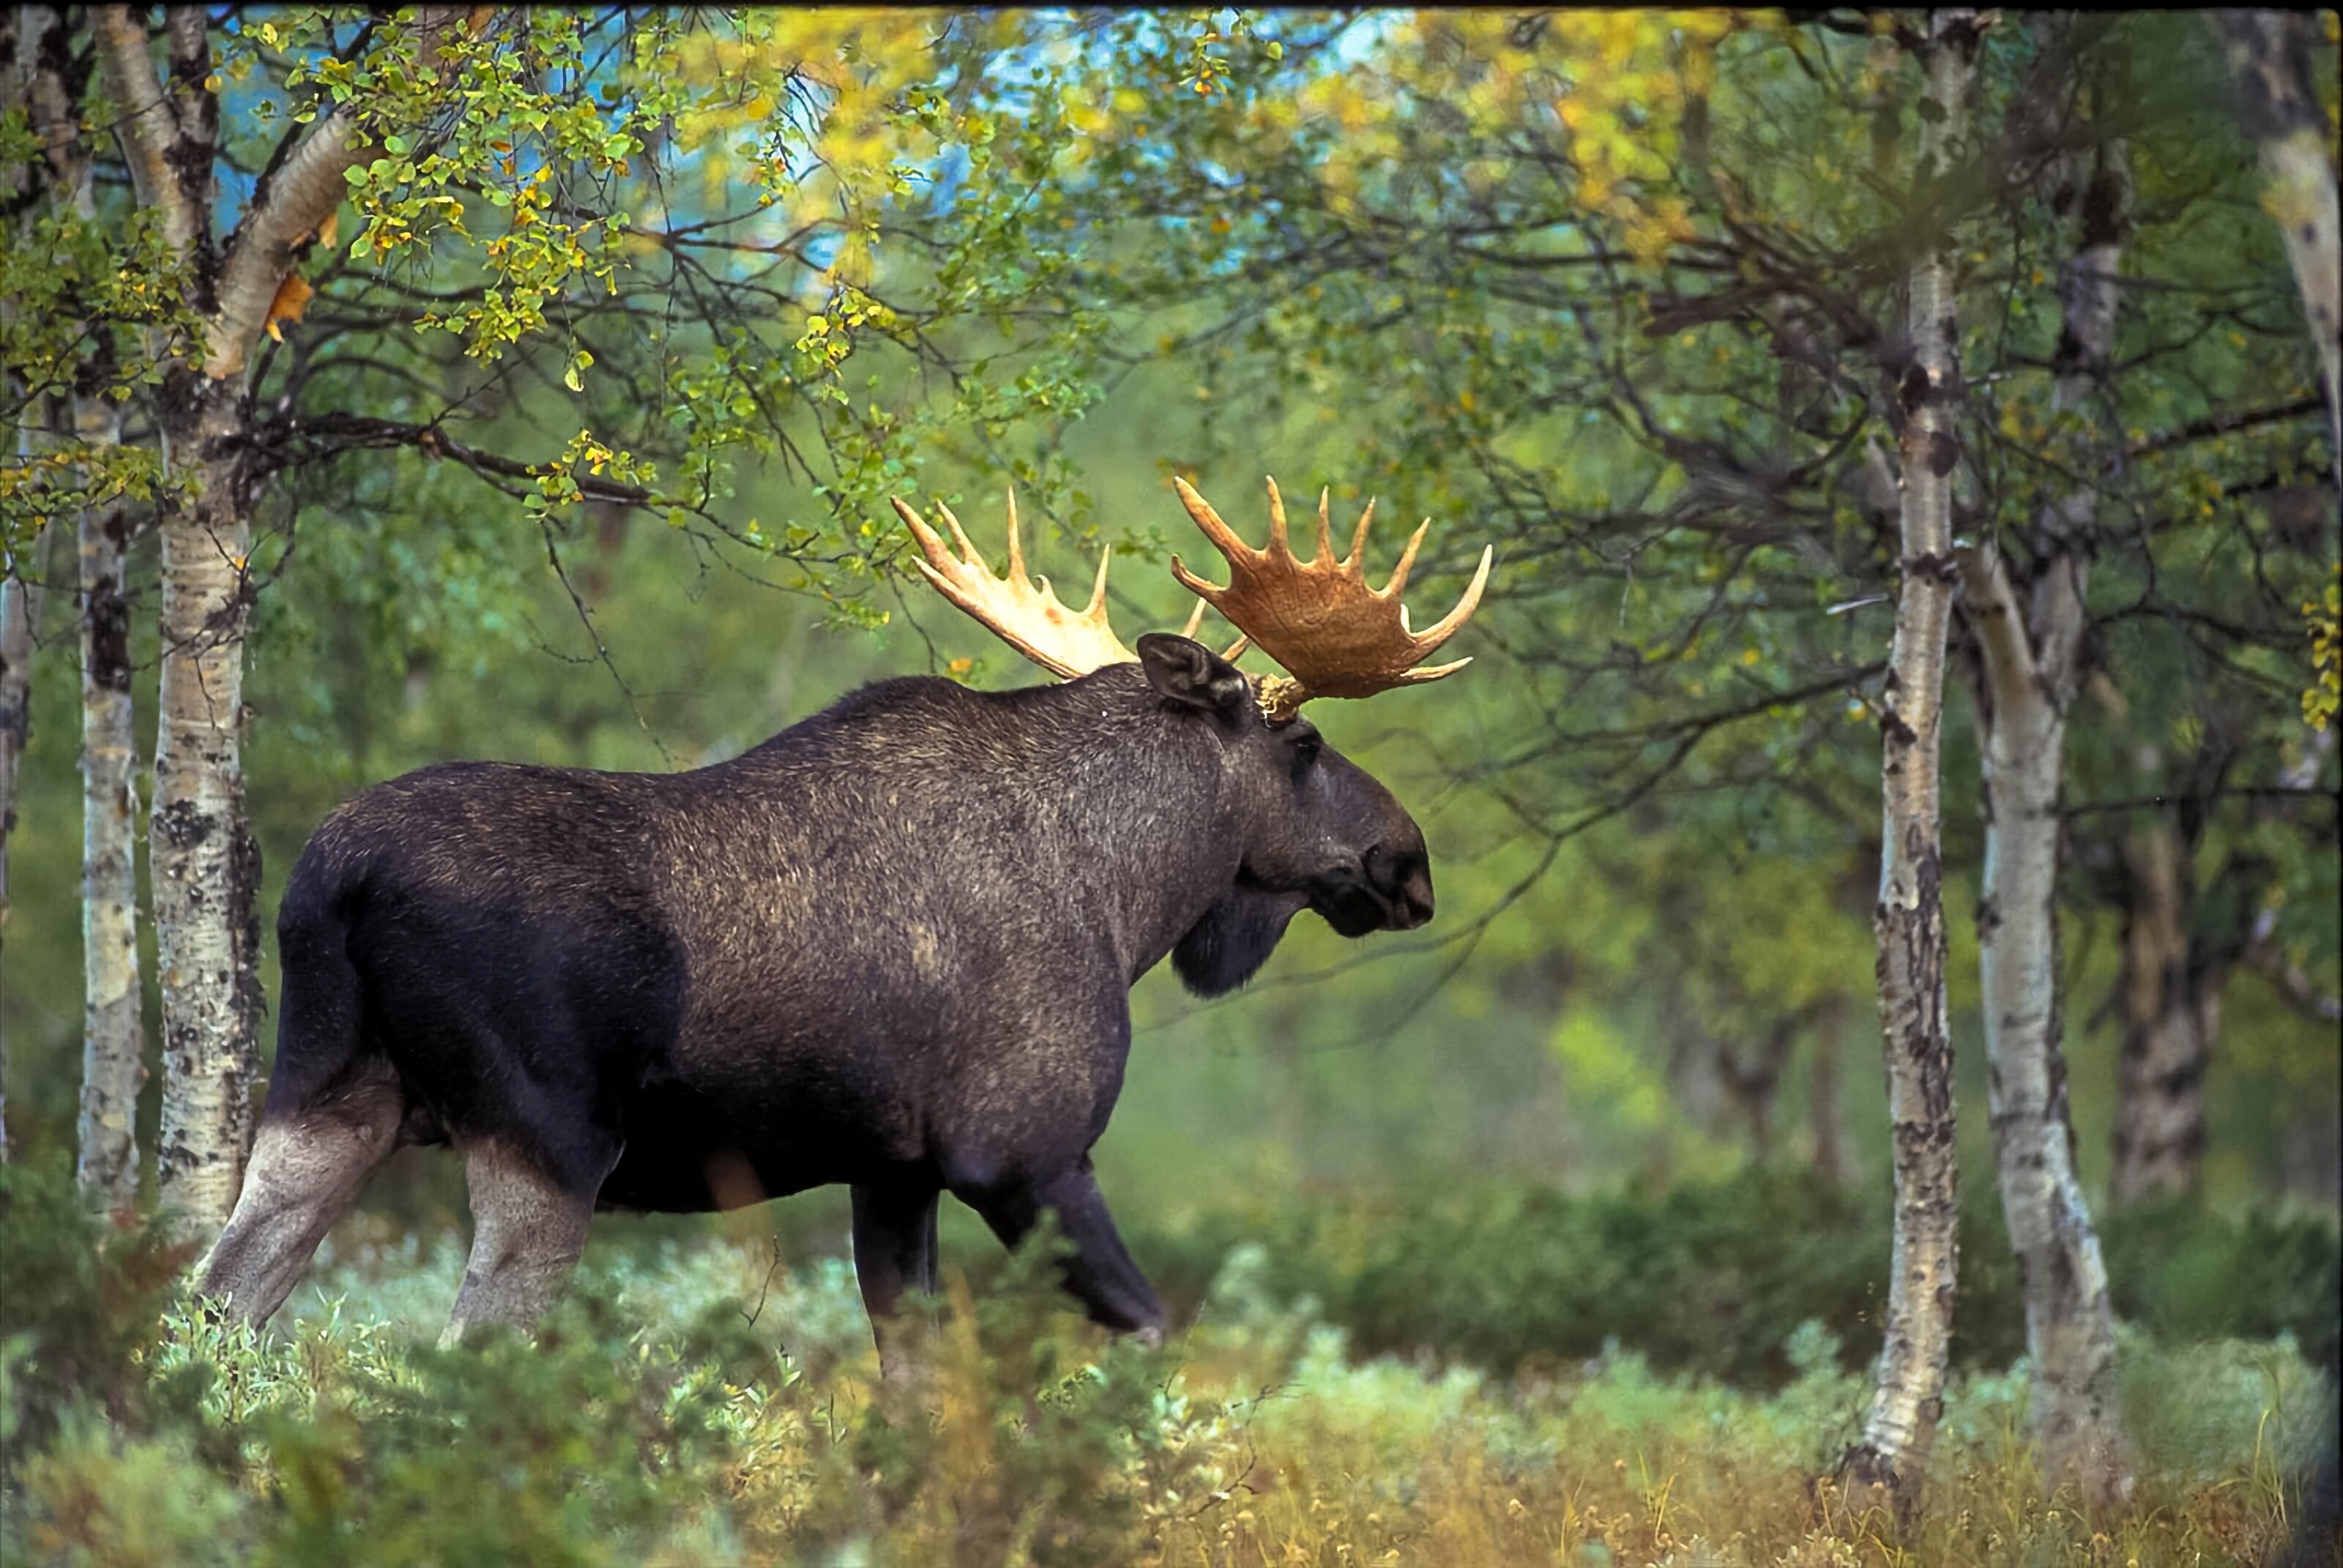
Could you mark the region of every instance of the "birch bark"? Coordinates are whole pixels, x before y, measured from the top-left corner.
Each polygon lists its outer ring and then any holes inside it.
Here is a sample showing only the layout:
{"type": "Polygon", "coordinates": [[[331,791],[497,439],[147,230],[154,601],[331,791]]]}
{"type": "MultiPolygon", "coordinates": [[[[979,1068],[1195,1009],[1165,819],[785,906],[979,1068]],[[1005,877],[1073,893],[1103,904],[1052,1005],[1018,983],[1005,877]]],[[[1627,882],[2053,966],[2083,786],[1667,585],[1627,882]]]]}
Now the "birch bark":
{"type": "MultiPolygon", "coordinates": [[[[2022,1281],[2032,1374],[2032,1417],[2048,1484],[2077,1483],[2092,1508],[2120,1506],[2132,1486],[2120,1431],[2113,1316],[2101,1251],[2076,1171],[2065,1062],[2056,909],[2066,720],[2077,688],[2097,493],[2083,487],[2043,506],[2031,533],[2031,588],[2023,597],[1994,538],[1960,552],[1965,608],[1980,655],[1975,688],[1984,787],[1985,865],[1977,917],[1991,1128],[2005,1222],[2022,1281]]],[[[2054,407],[2073,412],[2097,403],[2111,360],[2130,186],[2125,146],[2114,141],[2097,148],[2087,175],[2071,167],[2066,185],[2081,226],[2077,248],[2062,279],[2064,325],[2055,359],[2054,407]]]]}
{"type": "MultiPolygon", "coordinates": [[[[77,1135],[77,1178],[99,1206],[112,1210],[136,1201],[141,1171],[136,1130],[138,1094],[145,1081],[143,1000],[136,930],[135,738],[129,647],[129,609],[124,577],[130,521],[125,506],[85,508],[79,521],[84,812],[83,895],[85,1040],[77,1135]]],[[[76,421],[83,441],[110,447],[119,439],[119,417],[110,404],[77,398],[76,421]]]]}
{"type": "MultiPolygon", "coordinates": [[[[136,796],[128,609],[124,574],[129,528],[128,511],[119,502],[82,508],[78,518],[77,602],[81,660],[84,807],[83,922],[85,976],[85,1042],[77,1144],[79,1182],[98,1207],[110,1210],[135,1201],[140,1175],[136,1131],[137,1098],[145,1078],[143,1003],[136,940],[136,796]]],[[[65,19],[50,7],[25,7],[19,14],[30,84],[25,105],[46,153],[44,167],[53,201],[67,204],[84,222],[96,216],[91,164],[62,71],[70,52],[62,35],[65,19]]],[[[72,399],[75,437],[84,449],[110,449],[120,441],[120,405],[104,397],[78,395],[72,399]]]]}
{"type": "MultiPolygon", "coordinates": [[[[1882,866],[1875,921],[1879,1001],[1891,1124],[1895,1211],[1884,1342],[1863,1434],[1841,1460],[1840,1473],[1855,1498],[1882,1491],[1901,1520],[1914,1513],[1942,1409],[1956,1273],[1957,1173],[1941,879],[1940,734],[1946,642],[1954,588],[1951,476],[1960,458],[1954,417],[1958,385],[1956,323],[1947,236],[1932,234],[1909,275],[1907,322],[1914,359],[1901,385],[1901,589],[1884,699],[1882,866]]],[[[1969,10],[1936,10],[1917,49],[1925,80],[1912,211],[1933,223],[1933,200],[1966,136],[1969,88],[1984,22],[1969,10]]]]}
{"type": "Polygon", "coordinates": [[[2338,176],[2328,151],[2328,125],[2311,75],[2314,13],[2266,10],[2220,10],[2210,13],[2239,90],[2240,123],[2258,146],[2267,186],[2265,204],[2280,227],[2319,358],[2330,418],[2330,459],[2339,483],[2343,483],[2343,225],[2338,225],[2338,176]]]}

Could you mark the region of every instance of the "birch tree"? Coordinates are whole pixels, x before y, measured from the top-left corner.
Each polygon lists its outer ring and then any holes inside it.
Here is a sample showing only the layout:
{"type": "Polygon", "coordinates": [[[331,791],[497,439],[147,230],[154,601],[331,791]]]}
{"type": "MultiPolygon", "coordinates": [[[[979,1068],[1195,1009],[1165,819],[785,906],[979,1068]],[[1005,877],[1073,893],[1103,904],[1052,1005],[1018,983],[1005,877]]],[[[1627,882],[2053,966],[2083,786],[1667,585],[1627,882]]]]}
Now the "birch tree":
{"type": "MultiPolygon", "coordinates": [[[[72,409],[72,449],[93,457],[78,491],[75,603],[82,678],[84,1050],[77,1146],[79,1180],[98,1207],[112,1209],[135,1200],[140,1174],[135,1129],[145,1040],[137,945],[135,860],[136,796],[128,601],[125,575],[131,519],[125,495],[105,486],[104,468],[120,444],[120,404],[108,395],[115,367],[100,354],[71,391],[51,397],[72,409]]],[[[21,106],[40,152],[27,166],[26,181],[49,186],[47,204],[83,233],[95,232],[98,222],[88,148],[73,116],[73,94],[65,77],[71,56],[65,17],[55,8],[34,6],[17,12],[18,66],[25,79],[21,106]]]]}
{"type": "Polygon", "coordinates": [[[1914,41],[1924,79],[1911,212],[1931,228],[1909,273],[1906,319],[1913,360],[1900,385],[1900,571],[1894,640],[1882,704],[1882,851],[1875,932],[1892,1138],[1895,1221],[1883,1347],[1863,1434],[1841,1460],[1841,1475],[1857,1490],[1883,1489],[1902,1514],[1914,1509],[1942,1412],[1956,1275],[1957,1179],[1943,889],[1940,735],[1945,656],[1954,584],[1952,476],[1961,458],[1954,421],[1960,396],[1950,236],[1938,228],[1936,200],[1967,136],[1969,88],[1985,21],[1969,11],[1932,11],[1925,37],[1914,41]]]}
{"type": "MultiPolygon", "coordinates": [[[[2050,1484],[2075,1479],[2094,1506],[2117,1505],[2130,1491],[2117,1407],[2115,1326],[2098,1241],[2077,1173],[2066,1070],[2057,915],[2066,714],[2077,694],[2097,504],[2097,491],[2087,483],[2042,505],[2026,533],[2026,564],[2016,567],[1993,533],[1959,550],[1964,614],[1975,634],[1979,663],[1974,685],[1984,783],[1985,856],[1977,919],[1991,1128],[2003,1211],[2024,1290],[2035,1430],[2050,1484]]],[[[2121,437],[2104,385],[2112,353],[2129,190],[2125,145],[2110,139],[2085,158],[2070,156],[2059,207],[2079,214],[2079,239],[2062,278],[2063,324],[2055,367],[2054,410],[2084,426],[2085,472],[2121,437]]]]}

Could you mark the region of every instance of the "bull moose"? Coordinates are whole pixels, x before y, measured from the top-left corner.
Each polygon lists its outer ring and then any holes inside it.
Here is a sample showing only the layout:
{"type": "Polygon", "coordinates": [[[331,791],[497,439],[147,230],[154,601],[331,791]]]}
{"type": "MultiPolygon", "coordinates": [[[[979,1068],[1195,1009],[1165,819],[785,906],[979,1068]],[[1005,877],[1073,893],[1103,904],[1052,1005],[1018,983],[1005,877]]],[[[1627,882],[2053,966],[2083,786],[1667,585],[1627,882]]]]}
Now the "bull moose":
{"type": "Polygon", "coordinates": [[[1118,1097],[1130,1044],[1129,989],[1165,956],[1192,991],[1216,996],[1245,982],[1305,907],[1348,937],[1420,926],[1434,909],[1425,840],[1391,792],[1322,741],[1301,705],[1445,677],[1467,661],[1422,668],[1478,605],[1491,553],[1452,614],[1414,634],[1400,599],[1423,528],[1380,591],[1365,582],[1369,504],[1347,557],[1334,558],[1322,494],[1314,557],[1296,558],[1273,480],[1269,546],[1252,549],[1183,481],[1179,498],[1231,568],[1223,588],[1172,562],[1178,579],[1246,634],[1222,656],[1184,635],[1145,635],[1128,651],[1106,622],[1104,561],[1087,609],[1075,614],[1026,576],[1011,498],[1008,573],[995,577],[948,508],[939,508],[959,553],[899,499],[935,588],[1064,684],[984,694],[931,676],[880,681],[728,761],[667,776],[464,761],[427,767],[363,792],[327,817],[293,869],[278,919],[283,979],[277,1054],[240,1200],[199,1272],[198,1291],[254,1323],[275,1313],[369,1172],[403,1144],[450,1142],[462,1153],[476,1232],[448,1329],[537,1317],[576,1264],[596,1207],[698,1212],[848,1182],[858,1280],[880,1342],[906,1287],[934,1289],[939,1195],[965,1201],[1011,1246],[1049,1210],[1071,1247],[1061,1277],[1097,1322],[1157,1335],[1164,1308],[1117,1236],[1089,1159],[1118,1097]],[[1289,672],[1254,681],[1231,662],[1250,640],[1289,672]]]}

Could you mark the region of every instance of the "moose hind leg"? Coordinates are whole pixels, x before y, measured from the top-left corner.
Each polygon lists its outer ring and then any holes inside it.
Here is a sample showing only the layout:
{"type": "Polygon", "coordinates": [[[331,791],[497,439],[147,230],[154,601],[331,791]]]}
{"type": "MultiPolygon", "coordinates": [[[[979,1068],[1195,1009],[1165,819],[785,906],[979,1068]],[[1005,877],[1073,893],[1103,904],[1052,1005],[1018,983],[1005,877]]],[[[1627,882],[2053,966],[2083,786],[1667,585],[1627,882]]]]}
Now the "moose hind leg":
{"type": "Polygon", "coordinates": [[[464,1146],[469,1205],[475,1222],[474,1237],[459,1293],[441,1343],[458,1342],[472,1326],[488,1323],[529,1324],[557,1299],[582,1252],[594,1204],[593,1191],[581,1193],[547,1175],[507,1144],[483,1139],[464,1146]]]}
{"type": "Polygon", "coordinates": [[[404,1098],[395,1083],[376,1081],[299,1111],[268,1114],[258,1131],[238,1200],[228,1222],[197,1271],[199,1294],[224,1299],[231,1314],[253,1324],[266,1323],[296,1287],[320,1242],[352,1205],[366,1177],[397,1148],[404,1098]]]}
{"type": "Polygon", "coordinates": [[[1074,1245],[1074,1254],[1061,1261],[1061,1275],[1067,1289],[1082,1302],[1091,1320],[1116,1331],[1134,1332],[1151,1344],[1161,1342],[1166,1314],[1161,1302],[1124,1246],[1097,1186],[1087,1154],[1071,1168],[1041,1181],[963,1194],[1006,1246],[1015,1247],[1030,1231],[1044,1209],[1054,1214],[1061,1235],[1074,1245]]]}

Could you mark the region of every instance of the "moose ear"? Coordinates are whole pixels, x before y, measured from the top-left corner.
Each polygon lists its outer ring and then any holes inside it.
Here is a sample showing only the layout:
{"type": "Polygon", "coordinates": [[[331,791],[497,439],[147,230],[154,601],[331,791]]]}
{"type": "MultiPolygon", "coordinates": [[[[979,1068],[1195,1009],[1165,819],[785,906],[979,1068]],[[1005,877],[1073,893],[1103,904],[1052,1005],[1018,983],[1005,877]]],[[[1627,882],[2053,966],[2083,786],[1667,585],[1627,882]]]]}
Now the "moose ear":
{"type": "Polygon", "coordinates": [[[1189,638],[1169,633],[1151,633],[1139,638],[1136,650],[1151,687],[1165,699],[1213,713],[1230,724],[1238,722],[1255,703],[1250,680],[1232,663],[1189,638]]]}

